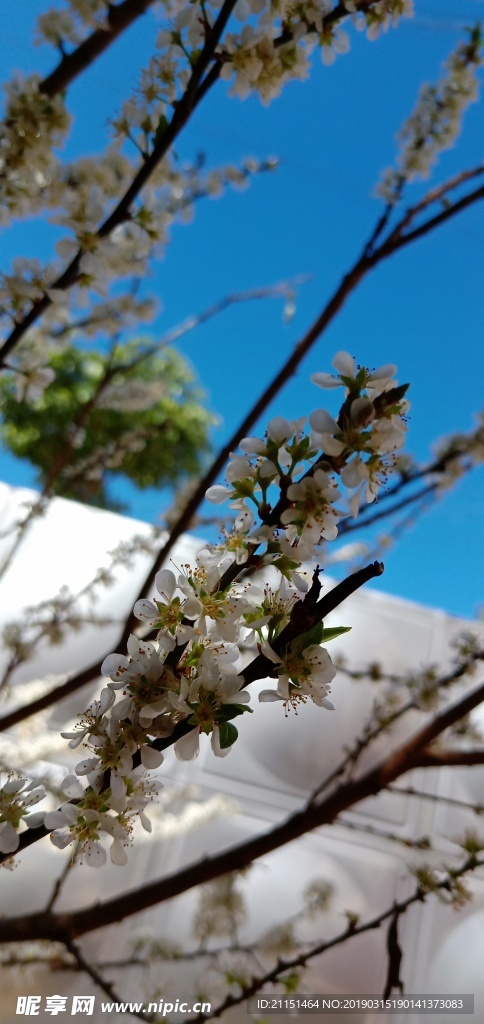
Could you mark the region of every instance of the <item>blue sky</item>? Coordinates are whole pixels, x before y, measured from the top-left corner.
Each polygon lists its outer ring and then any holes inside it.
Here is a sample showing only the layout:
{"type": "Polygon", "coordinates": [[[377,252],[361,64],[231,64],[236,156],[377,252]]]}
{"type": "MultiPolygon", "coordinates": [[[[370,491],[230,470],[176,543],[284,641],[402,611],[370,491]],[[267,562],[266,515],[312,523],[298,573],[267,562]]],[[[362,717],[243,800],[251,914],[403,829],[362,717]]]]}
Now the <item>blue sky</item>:
{"type": "MultiPolygon", "coordinates": [[[[266,109],[255,97],[243,102],[228,98],[226,84],[221,82],[202,105],[176,146],[180,157],[190,160],[203,150],[209,166],[240,162],[245,156],[279,156],[278,171],[255,178],[247,191],[230,191],[221,199],[198,203],[193,224],[174,228],[166,258],[155,266],[145,288],[158,296],[163,309],[153,328],[155,335],[228,294],[304,274],[311,276],[300,292],[292,324],[283,325],[281,304],[274,300],[237,306],[185,338],[180,348],[192,363],[222,423],[212,437],[217,448],[229,436],[313,320],[360,251],[380,211],[372,191],[381,169],[393,161],[396,131],[413,106],[421,82],[438,78],[442,62],[463,33],[462,29],[484,15],[484,0],[416,0],[417,17],[373,43],[351,31],[352,51],[327,69],[316,54],[310,82],[292,84],[266,109]]],[[[484,372],[482,288],[484,207],[475,206],[461,217],[377,268],[363,283],[265,415],[305,416],[326,401],[333,412],[336,395],[317,390],[309,381],[311,372],[329,369],[333,352],[345,347],[366,365],[397,362],[399,380],[412,382],[408,451],[425,459],[435,439],[456,430],[468,430],[482,401],[484,372]]],[[[471,617],[481,600],[484,558],[482,473],[475,473],[419,522],[385,558],[386,570],[382,586],[390,592],[471,617]]],[[[108,133],[107,118],[116,112],[149,56],[156,30],[155,18],[149,13],[69,90],[69,105],[76,119],[66,155],[101,152],[108,133]]],[[[5,76],[15,69],[48,71],[54,63],[52,49],[31,47],[33,24],[46,3],[32,0],[4,11],[2,64],[5,76]]],[[[483,106],[476,103],[469,109],[457,148],[443,156],[432,180],[437,182],[482,160],[483,106]]],[[[3,234],[2,268],[16,255],[51,257],[55,230],[38,222],[18,224],[3,234]]],[[[145,520],[155,520],[160,510],[160,496],[149,491],[133,497],[131,513],[145,520]]],[[[0,457],[0,477],[11,483],[31,483],[30,469],[5,455],[0,457]]],[[[125,499],[128,490],[119,483],[115,491],[125,499]]],[[[422,188],[414,186],[408,199],[417,198],[422,188]]]]}

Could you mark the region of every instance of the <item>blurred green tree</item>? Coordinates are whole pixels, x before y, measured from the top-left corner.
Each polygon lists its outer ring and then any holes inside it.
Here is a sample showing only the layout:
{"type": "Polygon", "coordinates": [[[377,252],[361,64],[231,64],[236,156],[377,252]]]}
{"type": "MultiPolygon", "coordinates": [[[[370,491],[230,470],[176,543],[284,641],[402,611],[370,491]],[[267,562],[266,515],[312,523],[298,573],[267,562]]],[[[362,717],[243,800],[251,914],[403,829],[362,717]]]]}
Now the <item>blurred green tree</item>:
{"type": "Polygon", "coordinates": [[[100,507],[121,511],[127,507],[109,496],[109,482],[115,474],[123,476],[139,488],[177,484],[200,473],[204,455],[210,450],[209,429],[217,420],[202,404],[204,396],[187,361],[172,348],[159,352],[147,339],[136,339],[107,353],[70,346],[52,354],[51,363],[55,376],[42,393],[29,386],[24,376],[5,377],[0,380],[0,397],[3,415],[0,436],[7,449],[17,457],[26,459],[38,468],[38,481],[45,491],[100,507]]]}

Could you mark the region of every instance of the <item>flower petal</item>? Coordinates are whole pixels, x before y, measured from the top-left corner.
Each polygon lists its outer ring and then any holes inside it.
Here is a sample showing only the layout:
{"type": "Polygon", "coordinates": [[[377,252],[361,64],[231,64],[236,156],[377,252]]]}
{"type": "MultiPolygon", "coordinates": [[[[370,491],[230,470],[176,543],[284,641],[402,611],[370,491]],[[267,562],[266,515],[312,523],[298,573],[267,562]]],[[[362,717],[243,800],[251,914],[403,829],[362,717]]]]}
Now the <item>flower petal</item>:
{"type": "Polygon", "coordinates": [[[7,854],[15,852],[17,850],[19,843],[19,836],[12,824],[8,821],[0,823],[0,852],[7,854]]]}
{"type": "Polygon", "coordinates": [[[187,734],[187,735],[176,741],[174,745],[174,750],[176,755],[179,760],[191,760],[199,756],[199,740],[200,728],[196,727],[187,734]]]}
{"type": "Polygon", "coordinates": [[[321,388],[326,389],[333,388],[341,386],[341,381],[336,376],[326,373],[318,372],[310,376],[311,381],[321,388]]]}
{"type": "Polygon", "coordinates": [[[155,585],[159,593],[170,603],[177,586],[175,575],[171,570],[166,569],[162,569],[155,575],[155,585]]]}
{"type": "Polygon", "coordinates": [[[145,744],[140,747],[141,761],[144,767],[150,769],[156,769],[161,765],[164,759],[164,754],[153,747],[145,744]]]}
{"type": "Polygon", "coordinates": [[[335,419],[324,409],[320,409],[315,411],[309,416],[309,421],[311,428],[319,433],[339,434],[341,431],[339,426],[335,419]]]}
{"type": "Polygon", "coordinates": [[[149,623],[157,621],[159,618],[159,613],[155,604],[151,601],[144,599],[140,599],[135,604],[133,611],[134,615],[141,621],[146,621],[149,623]]]}
{"type": "Polygon", "coordinates": [[[347,352],[342,350],[336,353],[333,359],[332,364],[343,376],[350,377],[354,379],[356,375],[355,359],[347,352]]]}
{"type": "Polygon", "coordinates": [[[110,848],[110,858],[112,863],[117,866],[123,866],[127,864],[128,860],[127,854],[123,844],[120,840],[116,839],[115,838],[110,848]]]}
{"type": "Polygon", "coordinates": [[[282,698],[276,690],[264,690],[259,693],[258,702],[267,702],[280,701],[282,698]]]}
{"type": "Polygon", "coordinates": [[[99,842],[91,842],[86,845],[84,853],[86,862],[89,866],[98,868],[102,866],[106,863],[107,857],[106,852],[99,842]]]}

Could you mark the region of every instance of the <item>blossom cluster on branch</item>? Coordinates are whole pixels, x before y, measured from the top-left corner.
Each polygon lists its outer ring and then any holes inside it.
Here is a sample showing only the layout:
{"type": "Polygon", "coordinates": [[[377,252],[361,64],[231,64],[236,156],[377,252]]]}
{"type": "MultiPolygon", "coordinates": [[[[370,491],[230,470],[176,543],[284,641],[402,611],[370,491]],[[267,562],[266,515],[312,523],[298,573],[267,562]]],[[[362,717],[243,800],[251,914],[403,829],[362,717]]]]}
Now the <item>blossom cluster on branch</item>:
{"type": "MultiPolygon", "coordinates": [[[[236,515],[231,531],[225,530],[220,544],[208,545],[198,553],[195,566],[186,565],[178,574],[163,568],[156,575],[157,600],[140,599],[133,613],[155,633],[151,640],[129,637],[127,654],[108,654],[101,671],[110,681],[73,731],[63,734],[72,749],[84,743],[90,752],[61,786],[68,801],[58,810],[46,813],[44,824],[58,847],[80,842],[88,863],[102,864],[107,856],[100,838],[103,833],[111,837],[111,860],[118,865],[127,862],[126,850],[136,817],[149,830],[145,809],[155,794],[159,782],[147,780],[146,771],[157,769],[163,761],[162,749],[173,741],[176,755],[184,761],[198,755],[200,734],[209,734],[215,756],[226,756],[238,736],[233,720],[248,710],[250,695],[244,684],[271,674],[277,681],[276,689],[262,690],[259,700],[280,700],[287,712],[310,699],[320,707],[333,709],[328,697],[336,670],[324,645],[347,628],[325,629],[314,603],[319,590],[317,569],[309,590],[303,563],[314,561],[322,544],[337,537],[340,518],[357,513],[360,500],[373,501],[403,443],[408,403],[404,396],[408,386],[397,386],[393,364],[374,371],[358,366],[348,353],[339,351],[333,362],[338,375],[315,374],[312,381],[322,388],[343,386],[346,394],[337,419],[319,408],[306,420],[271,419],[264,437],[245,437],[225,472],[228,486],[209,487],[207,499],[218,502],[228,500],[236,515]],[[255,645],[259,652],[247,673],[239,665],[240,643],[255,645]],[[250,567],[269,573],[262,585],[253,585],[243,578],[250,567]],[[347,490],[346,508],[337,506],[343,496],[338,484],[347,490]],[[293,636],[286,642],[288,624],[293,626],[293,636]],[[304,618],[307,607],[312,609],[312,618],[304,618]]],[[[9,852],[15,848],[9,829],[8,849],[0,843],[0,851],[9,852]]]]}
{"type": "MultiPolygon", "coordinates": [[[[235,90],[241,96],[255,90],[265,102],[279,94],[283,85],[294,78],[307,77],[309,52],[317,45],[330,58],[349,47],[338,23],[350,17],[371,27],[370,36],[412,12],[412,0],[378,0],[357,4],[351,0],[335,6],[328,0],[299,5],[234,2],[191,4],[172,0],[162,5],[163,27],[158,35],[156,52],[141,77],[139,89],[112,121],[115,139],[102,158],[84,159],[63,167],[55,152],[67,135],[70,120],[62,95],[45,93],[39,76],[14,81],[8,88],[6,113],[0,132],[0,197],[5,223],[13,215],[33,214],[43,207],[52,211],[52,220],[73,232],[57,244],[58,255],[69,262],[63,268],[54,261],[43,266],[35,261],[17,261],[12,273],[3,275],[0,291],[0,310],[3,322],[12,329],[2,349],[2,364],[34,322],[49,309],[53,317],[72,302],[67,295],[69,288],[81,306],[91,291],[107,298],[110,282],[131,276],[138,280],[145,276],[149,259],[160,254],[166,244],[168,228],[176,215],[187,216],[195,198],[219,193],[226,183],[242,184],[250,174],[273,165],[257,162],[207,175],[199,182],[191,170],[175,168],[171,147],[193,110],[218,77],[230,78],[235,71],[235,90]],[[241,33],[223,30],[234,20],[245,22],[241,33]],[[122,147],[126,140],[129,154],[122,147]]],[[[71,10],[44,14],[40,33],[61,48],[78,40],[77,21],[88,27],[101,24],[107,10],[103,2],[71,4],[71,10]]],[[[42,383],[41,367],[37,367],[36,381],[42,383]]]]}
{"type": "Polygon", "coordinates": [[[443,76],[436,86],[426,82],[421,88],[418,100],[411,115],[404,124],[398,134],[400,149],[397,168],[387,168],[384,172],[376,193],[391,205],[398,201],[405,182],[428,177],[441,152],[452,147],[461,130],[462,117],[467,107],[478,98],[478,81],[476,72],[482,65],[482,32],[479,24],[469,31],[469,39],[458,44],[445,63],[443,76]]]}

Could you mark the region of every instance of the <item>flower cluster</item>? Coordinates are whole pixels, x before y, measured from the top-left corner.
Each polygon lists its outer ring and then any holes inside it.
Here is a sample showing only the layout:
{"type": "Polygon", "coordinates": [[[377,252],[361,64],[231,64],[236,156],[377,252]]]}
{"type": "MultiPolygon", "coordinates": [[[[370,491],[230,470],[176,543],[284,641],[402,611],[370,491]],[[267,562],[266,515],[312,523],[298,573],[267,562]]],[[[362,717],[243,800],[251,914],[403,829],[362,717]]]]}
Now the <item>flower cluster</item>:
{"type": "Polygon", "coordinates": [[[278,554],[288,557],[295,554],[303,561],[315,557],[320,539],[333,540],[337,536],[339,519],[346,513],[334,504],[341,496],[338,483],[354,491],[350,500],[350,513],[356,515],[362,499],[373,501],[393,464],[396,452],[404,445],[409,405],[404,396],[408,386],[399,387],[393,376],[396,366],[388,365],[374,371],[356,365],[352,355],[339,351],[332,362],[338,374],[315,373],[311,381],[322,388],[345,387],[346,399],[336,420],[326,409],[317,409],[309,416],[310,435],[303,436],[303,419],[296,422],[276,418],[269,423],[265,439],[247,438],[241,441],[242,456],[232,455],[226,475],[228,486],[215,485],[207,493],[208,500],[217,503],[230,499],[233,508],[241,509],[226,548],[237,544],[239,564],[246,561],[252,544],[268,540],[269,562],[278,554]],[[271,485],[281,486],[282,482],[287,507],[278,512],[268,505],[268,491],[271,485]],[[249,499],[257,506],[263,525],[252,532],[245,505],[249,499]],[[294,474],[297,466],[310,463],[310,468],[295,481],[294,474]],[[280,526],[287,527],[281,535],[280,526]]]}
{"type": "Polygon", "coordinates": [[[478,83],[476,72],[482,63],[481,51],[482,43],[480,26],[471,30],[469,40],[459,44],[444,65],[444,76],[436,85],[425,84],[422,88],[415,109],[403,126],[398,136],[401,147],[397,168],[389,168],[384,171],[377,193],[388,203],[393,204],[398,200],[403,183],[418,178],[427,178],[440,153],[452,146],[461,129],[462,118],[468,106],[477,99],[478,83]]]}
{"type": "Polygon", "coordinates": [[[258,697],[261,702],[277,700],[283,700],[287,709],[291,706],[296,708],[299,702],[305,703],[308,697],[317,705],[333,711],[335,706],[327,699],[330,685],[336,674],[336,670],[326,649],[316,644],[311,644],[301,650],[301,643],[292,642],[284,657],[279,657],[267,643],[261,645],[262,652],[278,666],[278,684],[276,690],[262,690],[258,697]]]}
{"type": "Polygon", "coordinates": [[[19,827],[22,822],[28,827],[34,828],[41,824],[43,817],[43,813],[30,814],[30,808],[45,798],[45,790],[36,783],[13,773],[9,773],[7,780],[0,789],[0,852],[10,854],[17,850],[19,843],[19,827]]]}
{"type": "MultiPolygon", "coordinates": [[[[238,0],[234,10],[234,19],[244,26],[237,32],[232,24],[217,48],[216,58],[222,63],[221,78],[227,81],[233,80],[232,94],[244,99],[251,93],[257,93],[264,104],[269,104],[289,81],[307,78],[309,71],[309,59],[313,51],[319,47],[324,64],[332,64],[338,55],[347,53],[350,47],[349,36],[339,27],[339,21],[352,16],[357,29],[366,29],[370,40],[397,23],[400,17],[413,15],[413,0],[378,0],[359,12],[355,0],[347,0],[339,10],[330,0],[281,0],[277,3],[268,3],[263,0],[238,0]]],[[[142,74],[138,91],[124,106],[116,124],[117,129],[127,135],[140,129],[150,134],[163,124],[169,108],[181,98],[189,80],[190,68],[194,63],[217,16],[219,6],[216,2],[204,4],[201,12],[198,3],[188,5],[182,0],[165,4],[166,22],[157,39],[157,51],[142,74]]]]}
{"type": "MultiPolygon", "coordinates": [[[[151,824],[145,809],[159,790],[161,784],[156,780],[146,781],[145,776],[133,774],[122,779],[120,775],[113,779],[111,787],[103,792],[99,779],[93,778],[85,790],[77,775],[67,776],[61,788],[68,800],[59,810],[48,812],[44,817],[44,826],[52,830],[51,837],[53,844],[62,850],[73,843],[80,849],[87,865],[101,867],[106,861],[106,852],[100,840],[102,832],[112,839],[110,850],[111,863],[121,867],[127,863],[126,842],[132,831],[135,818],[139,819],[146,832],[151,832],[151,824]]],[[[79,775],[85,774],[85,763],[81,763],[77,770],[79,775]]]]}
{"type": "Polygon", "coordinates": [[[61,94],[50,98],[39,90],[40,77],[36,74],[24,79],[17,78],[6,87],[7,97],[5,117],[0,127],[0,225],[7,223],[11,212],[26,212],[31,210],[32,198],[39,195],[49,180],[55,163],[53,148],[61,145],[67,134],[71,121],[61,94]]]}
{"type": "Polygon", "coordinates": [[[201,548],[193,565],[184,565],[181,570],[161,569],[155,577],[156,596],[136,601],[133,613],[150,632],[146,640],[132,634],[126,652],[107,655],[101,673],[109,680],[74,730],[62,734],[72,750],[83,744],[88,752],[62,786],[67,801],[58,811],[48,813],[44,822],[57,846],[78,843],[88,864],[104,864],[103,833],[111,839],[111,861],[124,864],[136,817],[148,828],[145,810],[160,784],[148,781],[147,774],[161,767],[164,748],[173,743],[176,757],[186,761],[198,755],[201,735],[210,736],[213,754],[226,756],[239,736],[234,720],[249,711],[250,695],[240,657],[240,647],[258,647],[261,672],[251,672],[248,678],[276,677],[276,688],[261,690],[259,701],[281,701],[286,713],[310,700],[319,707],[331,709],[330,686],[336,672],[325,644],[346,629],[327,629],[319,622],[295,628],[297,614],[305,616],[304,603],[313,608],[303,563],[321,556],[321,545],[337,536],[340,517],[355,513],[362,497],[372,501],[405,435],[406,391],[393,380],[394,366],[386,366],[374,371],[356,365],[349,353],[339,352],[334,359],[335,374],[316,373],[312,380],[322,388],[344,387],[345,395],[337,420],[320,408],[309,416],[309,432],[305,432],[306,420],[271,419],[264,437],[245,437],[227,467],[226,484],[209,488],[206,498],[218,502],[228,500],[236,513],[232,529],[224,531],[220,542],[201,548]],[[262,570],[264,583],[244,578],[248,566],[262,570]],[[350,490],[349,511],[335,505],[350,490]]]}
{"type": "Polygon", "coordinates": [[[77,45],[83,41],[90,31],[98,29],[110,30],[107,20],[109,4],[105,0],[69,0],[67,9],[52,8],[38,17],[37,24],[37,34],[36,41],[38,45],[46,43],[58,48],[63,52],[66,43],[73,45],[77,45]]]}
{"type": "MultiPolygon", "coordinates": [[[[267,6],[260,0],[239,0],[235,9],[236,17],[241,20],[254,15],[259,17],[255,26],[246,24],[240,33],[228,33],[220,50],[220,56],[223,62],[221,77],[229,81],[235,73],[232,94],[244,99],[252,92],[257,92],[264,104],[269,104],[289,81],[305,79],[309,73],[309,59],[313,51],[319,47],[323,64],[332,65],[338,55],[348,53],[351,41],[333,16],[334,10],[331,0],[308,0],[296,3],[287,0],[267,6]]],[[[397,24],[400,16],[411,16],[413,12],[413,0],[380,0],[359,13],[355,0],[346,0],[343,6],[352,16],[357,29],[366,29],[369,40],[375,39],[392,24],[397,24]]]]}
{"type": "MultiPolygon", "coordinates": [[[[357,28],[366,28],[370,39],[413,12],[413,0],[373,0],[364,11],[358,11],[354,0],[334,9],[331,0],[310,0],[295,3],[291,0],[268,4],[265,0],[238,0],[234,13],[234,21],[247,22],[238,33],[232,22],[213,59],[222,63],[221,78],[229,81],[234,77],[233,92],[242,99],[255,90],[265,104],[277,96],[288,81],[307,78],[311,51],[319,46],[324,63],[332,63],[337,55],[349,51],[349,38],[339,25],[339,21],[352,17],[357,28]]],[[[24,79],[16,79],[8,86],[5,118],[0,128],[0,202],[3,224],[13,214],[24,215],[36,210],[42,204],[52,206],[53,197],[61,198],[62,186],[68,180],[54,152],[66,139],[71,120],[62,94],[45,91],[39,75],[24,79]]],[[[155,53],[142,73],[138,89],[113,120],[117,147],[129,138],[145,158],[168,124],[167,117],[186,92],[192,70],[219,13],[219,3],[188,3],[184,0],[171,0],[163,4],[163,27],[157,36],[155,53]]],[[[104,0],[70,0],[66,9],[53,8],[40,16],[37,25],[37,42],[49,43],[64,55],[70,47],[80,45],[92,31],[106,29],[110,5],[104,0]]],[[[95,178],[107,173],[113,157],[109,152],[106,159],[87,161],[95,178]]],[[[123,171],[117,179],[118,196],[127,186],[123,171]]]]}

